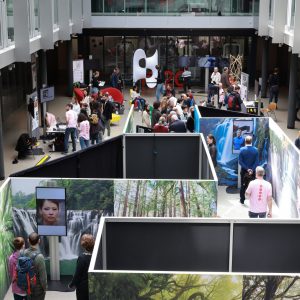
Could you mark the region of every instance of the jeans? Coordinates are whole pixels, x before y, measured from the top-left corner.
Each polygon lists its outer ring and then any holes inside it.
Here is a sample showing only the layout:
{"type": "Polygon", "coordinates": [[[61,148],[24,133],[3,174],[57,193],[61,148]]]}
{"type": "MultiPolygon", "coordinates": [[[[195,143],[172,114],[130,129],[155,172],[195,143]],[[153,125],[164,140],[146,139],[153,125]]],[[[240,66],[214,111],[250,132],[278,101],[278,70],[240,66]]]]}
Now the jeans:
{"type": "Polygon", "coordinates": [[[90,134],[90,140],[92,145],[96,144],[94,143],[98,144],[100,140],[101,142],[102,140],[102,132],[98,132],[100,133],[90,134]]]}
{"type": "Polygon", "coordinates": [[[212,102],[211,101],[211,99],[216,93],[218,96],[219,99],[219,87],[213,84],[209,84],[208,89],[208,103],[212,102]]]}
{"type": "Polygon", "coordinates": [[[187,88],[189,91],[191,88],[191,79],[190,77],[187,77],[183,78],[183,89],[185,94],[187,92],[187,88]]]}
{"type": "Polygon", "coordinates": [[[164,84],[162,83],[158,83],[156,89],[156,100],[158,101],[160,100],[160,96],[163,94],[164,88],[164,84]]]}
{"type": "Polygon", "coordinates": [[[143,110],[145,105],[145,100],[142,98],[137,98],[136,100],[138,105],[138,109],[140,110],[143,110]]]}
{"type": "Polygon", "coordinates": [[[103,134],[105,133],[105,127],[107,130],[107,136],[110,136],[110,124],[111,120],[109,119],[105,119],[107,118],[103,115],[102,114],[102,119],[104,123],[104,127],[103,134]]]}
{"type": "Polygon", "coordinates": [[[15,294],[13,294],[14,296],[14,300],[27,300],[28,299],[27,296],[23,296],[15,294]]]}
{"type": "Polygon", "coordinates": [[[279,102],[278,101],[279,89],[279,86],[277,85],[274,86],[271,86],[270,91],[270,97],[269,102],[270,104],[273,100],[274,97],[275,103],[279,102]]]}
{"type": "Polygon", "coordinates": [[[75,136],[76,132],[76,128],[66,128],[65,133],[64,142],[64,146],[65,152],[68,152],[68,148],[69,136],[71,135],[72,144],[73,152],[76,151],[76,138],[75,136]]]}
{"type": "Polygon", "coordinates": [[[89,140],[86,140],[82,137],[80,137],[79,140],[81,148],[81,149],[85,149],[85,148],[89,147],[89,140]]]}
{"type": "Polygon", "coordinates": [[[255,213],[250,211],[248,213],[250,218],[266,218],[266,212],[259,213],[255,213]]]}

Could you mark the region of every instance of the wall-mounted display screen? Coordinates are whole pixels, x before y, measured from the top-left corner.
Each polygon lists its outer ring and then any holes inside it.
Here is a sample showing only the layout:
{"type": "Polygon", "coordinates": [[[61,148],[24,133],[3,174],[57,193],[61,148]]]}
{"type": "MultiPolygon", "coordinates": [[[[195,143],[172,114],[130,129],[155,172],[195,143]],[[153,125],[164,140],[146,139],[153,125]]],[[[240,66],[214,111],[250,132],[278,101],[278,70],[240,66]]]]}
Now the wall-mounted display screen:
{"type": "Polygon", "coordinates": [[[241,120],[235,119],[237,120],[233,120],[233,131],[232,142],[233,140],[232,148],[232,152],[236,154],[240,152],[240,150],[244,145],[245,147],[245,137],[248,136],[253,136],[253,120],[247,120],[239,119],[241,120]]]}
{"type": "Polygon", "coordinates": [[[46,236],[67,236],[66,213],[66,193],[65,188],[55,187],[36,187],[36,210],[38,234],[46,236]]]}

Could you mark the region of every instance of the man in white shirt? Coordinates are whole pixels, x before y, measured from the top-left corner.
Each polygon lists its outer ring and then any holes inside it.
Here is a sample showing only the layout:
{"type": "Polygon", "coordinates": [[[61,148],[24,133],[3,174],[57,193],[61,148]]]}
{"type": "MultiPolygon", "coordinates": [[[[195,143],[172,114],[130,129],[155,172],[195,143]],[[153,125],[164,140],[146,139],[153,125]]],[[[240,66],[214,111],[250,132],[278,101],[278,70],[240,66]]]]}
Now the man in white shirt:
{"type": "Polygon", "coordinates": [[[221,76],[220,72],[219,72],[217,67],[214,67],[214,70],[212,74],[211,75],[211,82],[208,87],[209,91],[208,96],[208,103],[212,102],[211,101],[211,99],[216,93],[218,96],[218,92],[219,84],[221,81],[221,76]]]}
{"type": "Polygon", "coordinates": [[[65,154],[68,153],[68,147],[69,137],[71,134],[72,146],[72,151],[75,152],[76,150],[76,137],[77,117],[77,113],[73,110],[73,106],[71,103],[66,105],[66,126],[64,142],[64,152],[65,154]]]}

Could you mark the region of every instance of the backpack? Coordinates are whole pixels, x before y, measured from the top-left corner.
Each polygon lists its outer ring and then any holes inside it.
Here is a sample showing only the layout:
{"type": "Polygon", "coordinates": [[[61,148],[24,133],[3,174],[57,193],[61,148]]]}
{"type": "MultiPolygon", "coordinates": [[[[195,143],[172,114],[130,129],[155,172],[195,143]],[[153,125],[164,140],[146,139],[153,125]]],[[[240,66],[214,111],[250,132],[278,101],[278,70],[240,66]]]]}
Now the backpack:
{"type": "Polygon", "coordinates": [[[39,252],[35,252],[31,257],[27,256],[22,252],[19,257],[16,266],[16,282],[18,286],[19,287],[23,290],[26,291],[27,295],[31,295],[31,291],[32,287],[36,286],[36,282],[37,280],[35,268],[34,263],[34,261],[39,252]]]}
{"type": "Polygon", "coordinates": [[[237,101],[236,100],[236,95],[232,94],[231,93],[228,97],[228,109],[234,111],[239,111],[240,109],[240,107],[237,101]]]}

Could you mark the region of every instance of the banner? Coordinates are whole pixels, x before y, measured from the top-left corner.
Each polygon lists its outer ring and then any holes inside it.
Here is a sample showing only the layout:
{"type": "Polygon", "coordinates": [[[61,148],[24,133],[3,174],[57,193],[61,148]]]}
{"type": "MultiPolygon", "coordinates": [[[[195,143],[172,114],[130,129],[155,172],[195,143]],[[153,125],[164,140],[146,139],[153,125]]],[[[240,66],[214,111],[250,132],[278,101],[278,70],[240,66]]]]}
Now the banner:
{"type": "Polygon", "coordinates": [[[84,61],[82,60],[74,60],[73,63],[73,82],[78,82],[83,83],[84,81],[84,61]]]}
{"type": "Polygon", "coordinates": [[[240,93],[241,99],[246,101],[248,100],[248,95],[249,79],[249,74],[242,72],[241,73],[241,80],[240,93]]]}

